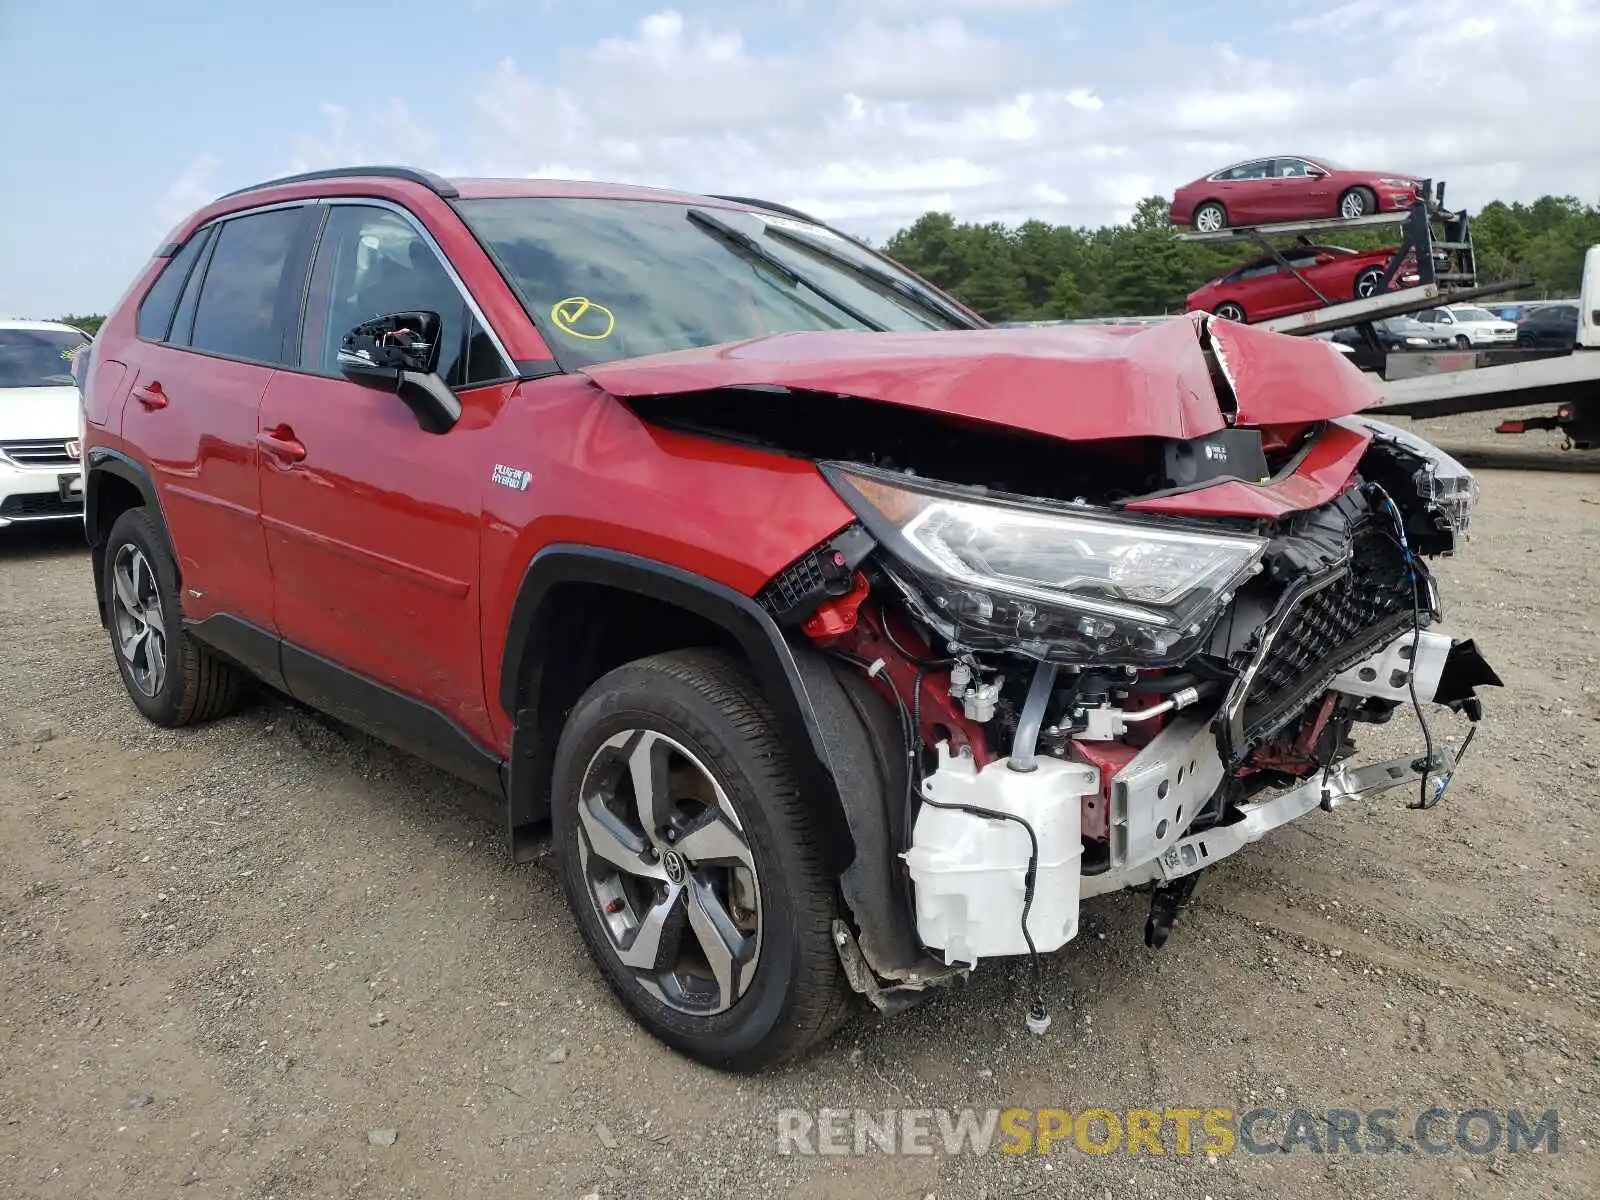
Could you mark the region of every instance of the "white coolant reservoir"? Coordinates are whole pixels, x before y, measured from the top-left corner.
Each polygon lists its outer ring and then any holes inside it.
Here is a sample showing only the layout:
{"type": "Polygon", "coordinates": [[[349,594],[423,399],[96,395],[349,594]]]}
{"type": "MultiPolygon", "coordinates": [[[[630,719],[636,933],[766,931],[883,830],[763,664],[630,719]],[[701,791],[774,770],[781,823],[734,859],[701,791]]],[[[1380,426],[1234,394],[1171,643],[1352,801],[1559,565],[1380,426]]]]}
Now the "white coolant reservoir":
{"type": "MultiPolygon", "coordinates": [[[[904,855],[914,884],[918,932],[924,944],[941,952],[946,964],[1028,953],[1021,925],[1031,841],[1016,820],[990,818],[924,803],[914,823],[912,846],[904,855]]],[[[1038,952],[1054,951],[1078,933],[1082,797],[1100,791],[1097,769],[1042,756],[1031,773],[1013,772],[1002,757],[979,770],[969,755],[950,756],[946,742],[938,745],[938,768],[923,779],[923,797],[939,804],[957,804],[1014,815],[1028,822],[1038,839],[1038,863],[1028,926],[1038,952]]]]}

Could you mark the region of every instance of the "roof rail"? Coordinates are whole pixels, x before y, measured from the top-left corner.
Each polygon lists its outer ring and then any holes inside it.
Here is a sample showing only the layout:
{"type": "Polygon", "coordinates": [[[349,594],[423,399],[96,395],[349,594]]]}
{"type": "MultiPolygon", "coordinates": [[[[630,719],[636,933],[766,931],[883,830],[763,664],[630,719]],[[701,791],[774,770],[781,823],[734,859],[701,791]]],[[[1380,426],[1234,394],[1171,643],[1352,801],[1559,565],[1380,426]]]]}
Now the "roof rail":
{"type": "Polygon", "coordinates": [[[375,165],[323,169],[281,177],[250,185],[224,194],[218,199],[224,199],[271,187],[312,181],[368,177],[398,179],[420,184],[444,199],[457,199],[460,192],[451,182],[433,173],[407,166],[375,165]]]}
{"type": "Polygon", "coordinates": [[[826,227],[826,223],[808,214],[789,206],[773,202],[742,196],[711,194],[711,198],[742,204],[783,214],[806,221],[809,223],[826,227]]]}

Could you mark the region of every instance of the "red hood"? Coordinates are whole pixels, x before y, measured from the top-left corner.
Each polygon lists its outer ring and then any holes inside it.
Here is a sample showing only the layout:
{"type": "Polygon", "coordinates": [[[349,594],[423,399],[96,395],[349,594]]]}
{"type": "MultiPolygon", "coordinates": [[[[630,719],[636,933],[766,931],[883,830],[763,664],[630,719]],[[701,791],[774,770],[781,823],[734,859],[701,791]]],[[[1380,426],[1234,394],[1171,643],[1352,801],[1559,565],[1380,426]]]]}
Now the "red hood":
{"type": "Polygon", "coordinates": [[[1296,424],[1351,415],[1376,400],[1375,387],[1333,347],[1318,340],[1293,338],[1195,314],[1146,326],[1061,326],[916,333],[801,332],[596,365],[587,374],[614,397],[638,397],[740,387],[773,387],[834,393],[1077,441],[1145,436],[1187,440],[1224,429],[1223,408],[1202,341],[1208,330],[1240,425],[1296,424]]]}

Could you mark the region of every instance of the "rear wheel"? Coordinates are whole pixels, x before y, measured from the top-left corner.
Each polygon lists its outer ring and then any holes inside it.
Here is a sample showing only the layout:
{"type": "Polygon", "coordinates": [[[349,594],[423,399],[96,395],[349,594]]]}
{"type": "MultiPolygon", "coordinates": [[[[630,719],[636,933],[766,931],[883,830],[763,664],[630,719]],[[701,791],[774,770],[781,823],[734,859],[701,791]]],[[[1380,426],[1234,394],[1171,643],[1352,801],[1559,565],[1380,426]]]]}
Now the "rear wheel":
{"type": "Polygon", "coordinates": [[[1227,227],[1227,216],[1225,208],[1219,201],[1209,201],[1199,206],[1195,211],[1192,223],[1197,232],[1208,233],[1218,232],[1227,227]]]}
{"type": "Polygon", "coordinates": [[[1354,298],[1359,299],[1368,298],[1378,293],[1381,287],[1384,272],[1382,268],[1372,267],[1363,270],[1357,275],[1354,285],[1354,298]]]}
{"type": "Polygon", "coordinates": [[[573,709],[557,749],[552,818],[565,893],[587,944],[615,994],[638,1022],[659,1039],[705,1064],[740,1070],[757,1070],[801,1053],[833,1031],[849,1012],[849,998],[830,930],[839,907],[796,776],[770,709],[739,662],[716,651],[686,649],[621,666],[596,682],[573,709]]]}
{"type": "Polygon", "coordinates": [[[125,511],[112,526],[105,549],[105,602],[115,658],[130,697],[146,718],[161,726],[177,727],[215,719],[236,708],[245,682],[239,672],[192,638],[183,627],[175,567],[164,536],[144,507],[125,511]]]}
{"type": "Polygon", "coordinates": [[[1346,219],[1353,219],[1373,214],[1376,210],[1376,198],[1373,192],[1363,187],[1351,188],[1340,196],[1338,215],[1346,219]]]}
{"type": "Polygon", "coordinates": [[[1235,302],[1225,302],[1216,306],[1212,314],[1219,318],[1244,324],[1246,316],[1242,306],[1235,302]]]}

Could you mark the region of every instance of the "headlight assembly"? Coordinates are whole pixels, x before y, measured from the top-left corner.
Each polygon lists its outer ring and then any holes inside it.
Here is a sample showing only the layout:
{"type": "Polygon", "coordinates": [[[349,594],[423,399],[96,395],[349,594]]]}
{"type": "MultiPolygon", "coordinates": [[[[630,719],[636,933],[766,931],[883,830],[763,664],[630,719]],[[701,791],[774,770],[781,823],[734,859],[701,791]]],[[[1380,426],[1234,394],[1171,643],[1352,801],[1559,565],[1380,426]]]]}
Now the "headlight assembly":
{"type": "Polygon", "coordinates": [[[895,560],[896,572],[934,624],[956,640],[978,649],[1010,649],[1056,661],[1157,666],[1184,660],[1206,634],[1228,595],[1255,570],[1268,542],[1250,535],[1199,531],[1171,524],[974,496],[968,491],[842,464],[824,464],[823,473],[895,560]]]}
{"type": "Polygon", "coordinates": [[[1471,472],[1458,461],[1430,442],[1406,430],[1375,419],[1359,416],[1353,422],[1366,429],[1378,440],[1393,443],[1413,455],[1421,464],[1412,478],[1416,494],[1433,506],[1438,525],[1460,538],[1466,538],[1479,498],[1479,488],[1471,472]]]}

